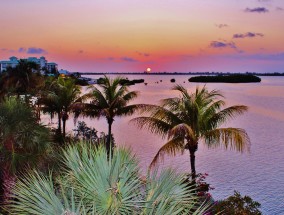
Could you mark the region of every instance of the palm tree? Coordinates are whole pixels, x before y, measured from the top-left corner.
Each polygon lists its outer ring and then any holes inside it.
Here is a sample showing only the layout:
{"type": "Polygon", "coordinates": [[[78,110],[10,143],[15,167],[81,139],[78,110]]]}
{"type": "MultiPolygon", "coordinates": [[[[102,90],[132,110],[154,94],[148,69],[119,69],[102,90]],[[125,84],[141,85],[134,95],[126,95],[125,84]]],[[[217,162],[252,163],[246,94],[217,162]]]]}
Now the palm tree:
{"type": "Polygon", "coordinates": [[[34,172],[27,174],[20,179],[14,188],[12,198],[7,207],[9,214],[25,215],[26,214],[39,214],[43,215],[58,214],[123,214],[159,215],[162,214],[168,215],[177,214],[193,214],[197,215],[205,214],[210,205],[194,194],[194,187],[188,185],[184,179],[184,175],[179,174],[172,170],[164,170],[159,174],[153,173],[148,175],[142,179],[139,167],[138,160],[131,154],[129,150],[122,148],[114,149],[112,158],[109,158],[105,148],[103,147],[95,147],[84,142],[80,144],[70,145],[63,151],[62,161],[63,169],[56,178],[51,175],[47,176],[34,172]]]}
{"type": "Polygon", "coordinates": [[[10,97],[5,99],[0,105],[0,162],[2,181],[1,187],[3,192],[4,199],[6,198],[10,188],[13,184],[16,173],[21,170],[37,166],[38,167],[41,165],[51,150],[49,130],[43,126],[37,123],[37,120],[32,110],[26,103],[14,97],[10,97]]]}
{"type": "Polygon", "coordinates": [[[52,117],[56,113],[58,117],[58,131],[60,135],[63,129],[63,138],[66,134],[66,122],[69,117],[69,113],[73,111],[73,106],[82,100],[80,98],[81,91],[80,86],[76,85],[74,80],[70,78],[59,78],[51,82],[47,88],[47,91],[44,92],[39,102],[39,103],[43,105],[42,109],[44,113],[49,113],[52,117]],[[62,122],[62,130],[61,127],[61,120],[62,122]]]}
{"type": "Polygon", "coordinates": [[[90,103],[84,104],[84,110],[81,114],[91,117],[99,118],[101,117],[105,117],[107,121],[108,125],[108,131],[107,142],[106,146],[108,153],[114,148],[114,144],[111,140],[112,130],[112,125],[116,116],[120,117],[121,116],[125,116],[133,114],[136,109],[137,109],[139,105],[128,105],[132,100],[138,96],[138,91],[129,91],[129,87],[121,84],[124,78],[120,77],[116,77],[115,79],[111,79],[106,76],[100,79],[99,85],[100,89],[94,86],[91,87],[91,92],[84,95],[84,99],[87,98],[91,99],[90,103]]]}
{"type": "Polygon", "coordinates": [[[180,97],[169,98],[161,101],[161,106],[151,105],[147,105],[143,107],[142,112],[151,114],[150,115],[141,117],[134,118],[132,121],[140,128],[145,128],[156,134],[162,135],[162,137],[168,137],[168,141],[157,153],[152,162],[150,167],[154,165],[165,154],[176,155],[177,152],[182,152],[186,149],[189,151],[192,177],[196,178],[195,157],[195,152],[197,151],[199,142],[202,140],[210,147],[223,146],[226,148],[231,148],[241,152],[249,146],[250,140],[245,130],[238,128],[226,128],[220,127],[227,121],[247,111],[247,107],[242,105],[232,106],[222,109],[225,105],[222,94],[216,90],[208,91],[205,86],[201,89],[197,87],[194,93],[189,94],[185,88],[177,84],[173,89],[178,91],[181,95],[180,97]]]}
{"type": "Polygon", "coordinates": [[[27,94],[33,95],[37,94],[37,93],[44,83],[44,79],[42,75],[40,74],[39,69],[39,65],[33,62],[30,62],[26,60],[20,60],[18,65],[13,68],[8,66],[7,70],[2,73],[0,79],[0,91],[3,96],[8,93],[11,94],[15,94],[18,96],[23,95],[27,96],[27,94]]]}

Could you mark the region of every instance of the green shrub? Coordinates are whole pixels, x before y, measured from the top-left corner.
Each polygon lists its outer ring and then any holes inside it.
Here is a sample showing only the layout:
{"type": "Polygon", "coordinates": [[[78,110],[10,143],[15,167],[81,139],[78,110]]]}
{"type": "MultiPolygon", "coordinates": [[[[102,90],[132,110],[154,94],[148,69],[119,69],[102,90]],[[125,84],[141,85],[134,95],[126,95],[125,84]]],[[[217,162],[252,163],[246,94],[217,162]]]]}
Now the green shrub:
{"type": "Polygon", "coordinates": [[[123,148],[114,149],[112,156],[108,157],[104,147],[95,148],[94,146],[85,143],[71,146],[64,150],[62,160],[63,169],[58,177],[54,178],[51,173],[49,176],[44,176],[36,172],[32,172],[18,181],[13,191],[13,200],[10,201],[7,209],[10,214],[36,214],[40,215],[61,214],[151,214],[204,214],[210,205],[201,202],[193,188],[184,183],[184,175],[177,174],[172,170],[165,170],[158,174],[157,171],[148,174],[145,178],[141,177],[138,161],[129,151],[123,148]]]}
{"type": "Polygon", "coordinates": [[[234,191],[234,195],[227,198],[227,199],[217,202],[216,203],[213,209],[214,213],[221,212],[225,215],[260,215],[262,214],[259,209],[261,206],[261,204],[257,202],[252,200],[251,197],[247,196],[242,197],[240,193],[236,191],[234,191]]]}

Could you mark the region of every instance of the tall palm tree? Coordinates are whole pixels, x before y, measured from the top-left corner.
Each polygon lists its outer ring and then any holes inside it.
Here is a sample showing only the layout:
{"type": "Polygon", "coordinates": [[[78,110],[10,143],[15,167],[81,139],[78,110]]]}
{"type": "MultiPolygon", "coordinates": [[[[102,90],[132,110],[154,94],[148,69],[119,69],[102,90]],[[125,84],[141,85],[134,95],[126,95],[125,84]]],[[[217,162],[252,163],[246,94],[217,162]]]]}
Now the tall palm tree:
{"type": "Polygon", "coordinates": [[[192,177],[196,178],[195,157],[195,152],[197,151],[199,142],[202,140],[210,147],[223,146],[226,148],[231,148],[242,152],[245,148],[249,149],[250,140],[245,130],[238,128],[226,128],[220,127],[227,121],[247,111],[247,107],[242,105],[232,106],[222,109],[225,105],[222,94],[216,90],[209,91],[205,86],[201,89],[197,87],[194,93],[189,94],[185,88],[177,84],[173,89],[178,91],[181,95],[177,97],[165,99],[161,101],[161,106],[151,105],[145,105],[141,111],[151,115],[134,118],[132,121],[140,128],[145,128],[156,134],[162,135],[162,137],[168,137],[168,142],[163,146],[160,149],[152,161],[151,166],[152,166],[161,158],[166,154],[174,155],[178,152],[183,152],[187,149],[189,151],[192,177]]]}
{"type": "Polygon", "coordinates": [[[52,81],[48,87],[48,90],[44,92],[39,102],[39,103],[43,105],[42,109],[44,113],[45,112],[49,113],[52,115],[56,113],[58,117],[58,131],[61,135],[61,131],[63,130],[63,137],[65,137],[66,133],[66,122],[69,117],[69,113],[73,111],[73,105],[81,101],[80,99],[81,89],[80,91],[80,86],[76,85],[74,80],[70,78],[59,78],[52,81]],[[62,122],[62,130],[61,127],[61,120],[62,122]]]}
{"type": "Polygon", "coordinates": [[[100,79],[99,88],[92,86],[91,88],[91,92],[84,95],[84,99],[87,98],[91,99],[90,103],[84,104],[84,110],[81,114],[91,117],[97,118],[104,117],[106,118],[108,125],[108,131],[107,144],[106,146],[108,154],[114,148],[114,144],[111,140],[112,130],[112,126],[115,117],[125,116],[133,114],[139,105],[129,105],[130,102],[138,96],[138,91],[129,91],[129,87],[121,84],[123,79],[125,78],[119,77],[114,78],[116,79],[112,79],[106,76],[104,78],[100,79]]]}
{"type": "Polygon", "coordinates": [[[26,103],[14,97],[10,97],[5,99],[0,105],[0,168],[2,179],[1,187],[4,192],[4,197],[6,197],[11,185],[13,185],[15,174],[20,170],[26,169],[28,167],[40,166],[49,153],[51,149],[49,130],[43,126],[37,123],[37,120],[31,108],[26,103]]]}

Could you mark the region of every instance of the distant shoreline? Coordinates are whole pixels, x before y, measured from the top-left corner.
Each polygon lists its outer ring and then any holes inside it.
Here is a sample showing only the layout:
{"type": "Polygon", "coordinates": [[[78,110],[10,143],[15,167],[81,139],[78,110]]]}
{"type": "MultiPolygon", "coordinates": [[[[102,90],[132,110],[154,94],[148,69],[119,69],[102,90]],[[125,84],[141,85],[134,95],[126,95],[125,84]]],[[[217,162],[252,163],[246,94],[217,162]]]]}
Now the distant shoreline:
{"type": "Polygon", "coordinates": [[[214,76],[223,75],[229,75],[240,74],[245,75],[245,74],[249,75],[264,76],[284,76],[284,73],[213,73],[203,72],[197,73],[199,72],[192,73],[194,72],[189,73],[185,73],[171,72],[173,73],[167,72],[168,73],[162,72],[161,73],[155,72],[147,73],[143,72],[137,73],[132,72],[134,73],[128,72],[130,73],[125,72],[121,73],[103,73],[87,72],[83,72],[85,73],[80,73],[80,75],[205,75],[210,76],[210,75],[214,76]]]}

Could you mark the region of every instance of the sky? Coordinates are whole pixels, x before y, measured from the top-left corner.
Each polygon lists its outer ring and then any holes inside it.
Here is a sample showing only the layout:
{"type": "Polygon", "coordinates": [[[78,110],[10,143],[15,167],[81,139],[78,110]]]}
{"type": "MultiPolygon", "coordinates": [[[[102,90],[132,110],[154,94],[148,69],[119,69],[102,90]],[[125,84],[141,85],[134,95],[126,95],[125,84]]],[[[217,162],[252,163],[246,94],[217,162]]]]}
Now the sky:
{"type": "Polygon", "coordinates": [[[66,69],[72,72],[142,72],[149,66],[153,72],[236,72],[284,72],[284,0],[278,0],[120,0],[5,0],[1,0],[0,27],[0,60],[5,60],[12,56],[20,58],[45,56],[48,61],[58,63],[59,69],[66,69]]]}

